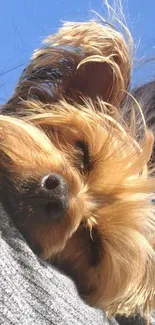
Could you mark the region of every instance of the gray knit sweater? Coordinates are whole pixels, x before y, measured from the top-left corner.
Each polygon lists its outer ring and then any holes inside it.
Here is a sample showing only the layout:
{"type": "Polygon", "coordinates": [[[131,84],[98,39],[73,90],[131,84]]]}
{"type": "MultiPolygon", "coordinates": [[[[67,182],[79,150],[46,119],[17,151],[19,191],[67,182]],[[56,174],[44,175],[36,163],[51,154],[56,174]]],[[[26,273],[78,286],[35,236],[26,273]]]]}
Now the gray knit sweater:
{"type": "MultiPolygon", "coordinates": [[[[68,278],[49,265],[39,260],[30,249],[21,235],[13,225],[0,204],[0,325],[81,325],[119,325],[114,319],[108,322],[103,312],[99,310],[91,308],[84,303],[79,297],[74,283],[68,278]]],[[[143,325],[145,320],[132,318],[123,318],[119,319],[120,325],[143,325]]],[[[150,324],[155,325],[154,317],[151,317],[150,324]]]]}
{"type": "Polygon", "coordinates": [[[88,325],[108,325],[104,314],[99,310],[88,307],[79,297],[73,282],[53,268],[37,259],[28,246],[20,234],[11,223],[0,205],[0,292],[0,325],[47,325],[51,324],[56,325],[77,325],[81,324],[88,325]]]}

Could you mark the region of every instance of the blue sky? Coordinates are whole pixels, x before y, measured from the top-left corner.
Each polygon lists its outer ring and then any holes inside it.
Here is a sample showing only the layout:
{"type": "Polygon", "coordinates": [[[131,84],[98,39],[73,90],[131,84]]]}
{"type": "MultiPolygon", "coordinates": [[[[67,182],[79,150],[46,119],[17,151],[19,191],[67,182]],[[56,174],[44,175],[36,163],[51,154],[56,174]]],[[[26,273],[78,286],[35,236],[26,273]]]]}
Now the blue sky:
{"type": "MultiPolygon", "coordinates": [[[[0,39],[1,46],[0,55],[0,103],[4,103],[11,94],[25,65],[27,65],[33,50],[39,47],[43,38],[49,34],[55,32],[60,25],[62,20],[67,21],[78,21],[86,20],[92,17],[90,10],[95,10],[104,17],[104,6],[102,0],[5,0],[1,0],[0,39]],[[12,69],[12,71],[7,72],[12,69]]],[[[139,60],[143,57],[146,59],[155,58],[155,0],[122,0],[124,10],[127,18],[128,24],[136,44],[140,43],[136,52],[136,59],[139,60]]],[[[142,65],[137,69],[135,71],[133,78],[133,85],[138,85],[155,77],[155,60],[151,63],[142,65]]]]}

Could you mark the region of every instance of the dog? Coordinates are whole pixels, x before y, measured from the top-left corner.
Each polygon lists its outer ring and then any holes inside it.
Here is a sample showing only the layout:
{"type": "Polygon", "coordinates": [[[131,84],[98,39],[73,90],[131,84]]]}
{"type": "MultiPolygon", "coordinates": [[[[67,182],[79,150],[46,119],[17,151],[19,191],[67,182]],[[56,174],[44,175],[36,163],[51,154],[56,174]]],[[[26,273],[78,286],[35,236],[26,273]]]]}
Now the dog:
{"type": "Polygon", "coordinates": [[[86,23],[65,24],[56,35],[47,37],[48,46],[35,52],[29,65],[24,71],[12,96],[2,108],[0,119],[0,176],[1,180],[0,195],[3,206],[34,252],[42,258],[51,262],[69,275],[74,279],[80,294],[89,305],[104,309],[108,316],[119,314],[134,314],[140,311],[142,315],[151,312],[154,307],[154,261],[155,207],[153,203],[154,198],[155,182],[149,162],[153,152],[154,138],[153,132],[147,128],[140,106],[138,118],[133,109],[126,119],[123,108],[127,107],[126,93],[130,88],[132,61],[131,50],[121,33],[108,24],[101,24],[94,21],[86,23]]]}

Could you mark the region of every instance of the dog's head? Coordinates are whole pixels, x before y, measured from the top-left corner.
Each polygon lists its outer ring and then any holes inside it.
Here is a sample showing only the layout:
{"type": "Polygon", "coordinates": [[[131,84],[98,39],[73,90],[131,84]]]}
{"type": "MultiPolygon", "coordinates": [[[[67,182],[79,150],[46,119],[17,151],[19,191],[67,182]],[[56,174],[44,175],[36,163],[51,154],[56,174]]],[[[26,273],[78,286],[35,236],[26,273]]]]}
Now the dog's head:
{"type": "Polygon", "coordinates": [[[90,304],[104,308],[107,313],[132,313],[140,307],[144,312],[153,300],[154,284],[154,263],[153,236],[155,225],[154,208],[151,199],[155,186],[154,179],[149,177],[147,166],[152,150],[153,136],[145,127],[135,136],[135,119],[133,114],[131,131],[114,106],[118,108],[130,83],[131,57],[130,50],[121,33],[107,24],[99,24],[95,22],[67,24],[55,35],[46,39],[47,47],[35,52],[30,63],[23,73],[12,97],[3,108],[3,113],[24,117],[25,121],[9,117],[0,116],[0,173],[1,183],[0,188],[1,200],[5,208],[34,251],[44,259],[51,259],[64,270],[73,276],[80,292],[90,304]]]}
{"type": "Polygon", "coordinates": [[[153,234],[155,226],[154,207],[151,202],[151,194],[155,187],[155,181],[148,177],[147,166],[151,153],[153,141],[152,133],[145,130],[144,140],[138,143],[115,111],[115,118],[109,117],[106,111],[105,105],[101,100],[99,104],[101,113],[97,112],[92,102],[86,102],[85,106],[73,106],[64,101],[54,105],[49,104],[45,105],[38,101],[25,101],[25,109],[39,110],[40,114],[33,114],[24,121],[5,116],[0,116],[0,168],[1,200],[5,208],[34,251],[45,259],[51,258],[61,260],[64,265],[72,266],[76,278],[80,285],[81,292],[90,304],[104,307],[109,313],[131,311],[146,303],[151,297],[154,273],[154,253],[152,247],[153,234]]]}

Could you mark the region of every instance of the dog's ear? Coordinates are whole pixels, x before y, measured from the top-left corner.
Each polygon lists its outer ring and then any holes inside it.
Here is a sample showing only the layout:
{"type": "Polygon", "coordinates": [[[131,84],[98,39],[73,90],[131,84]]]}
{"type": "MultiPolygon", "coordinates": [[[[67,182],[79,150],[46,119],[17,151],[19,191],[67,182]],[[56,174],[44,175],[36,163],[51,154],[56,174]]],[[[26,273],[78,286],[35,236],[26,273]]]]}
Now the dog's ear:
{"type": "Polygon", "coordinates": [[[75,76],[72,83],[72,87],[70,89],[72,93],[76,91],[77,96],[81,101],[83,97],[88,97],[94,101],[98,96],[104,101],[114,105],[116,105],[120,102],[120,98],[122,98],[124,88],[126,87],[123,79],[120,72],[120,76],[116,76],[115,72],[110,64],[106,62],[93,62],[89,61],[91,62],[87,62],[79,67],[75,76]],[[122,92],[119,91],[122,90],[122,92]]]}
{"type": "MultiPolygon", "coordinates": [[[[101,97],[105,101],[113,105],[118,105],[124,96],[124,90],[126,91],[130,82],[130,73],[132,62],[132,37],[126,28],[124,28],[126,39],[121,32],[118,31],[110,25],[104,23],[104,24],[94,21],[89,22],[81,23],[65,23],[61,29],[59,30],[57,34],[49,36],[45,41],[46,44],[50,46],[50,48],[55,47],[69,48],[71,54],[73,50],[78,57],[74,62],[75,62],[72,79],[68,91],[70,90],[72,98],[76,92],[77,93],[82,96],[87,96],[93,100],[97,97],[101,97]]],[[[37,53],[35,55],[36,58],[37,53]]]]}
{"type": "Polygon", "coordinates": [[[46,48],[38,51],[33,59],[23,73],[12,97],[8,102],[11,112],[13,105],[16,110],[20,110],[20,104],[21,100],[39,99],[41,102],[48,103],[56,102],[63,97],[70,102],[83,103],[83,98],[88,97],[93,101],[98,97],[102,98],[104,101],[114,105],[119,103],[123,95],[123,91],[127,89],[129,77],[129,71],[123,71],[122,61],[116,56],[110,59],[100,56],[92,56],[88,53],[84,53],[81,49],[78,54],[74,51],[70,51],[63,49],[46,48]]]}
{"type": "Polygon", "coordinates": [[[115,106],[119,106],[124,96],[124,91],[126,91],[130,83],[131,53],[130,49],[122,34],[110,26],[105,24],[103,25],[93,21],[86,23],[80,23],[66,24],[59,30],[57,34],[49,36],[45,41],[47,47],[36,51],[33,55],[30,63],[24,71],[12,97],[3,108],[3,112],[24,115],[27,113],[23,109],[23,102],[20,106],[22,100],[36,99],[44,103],[52,103],[58,101],[63,98],[68,102],[83,103],[84,98],[88,97],[94,101],[98,97],[115,106]]]}

